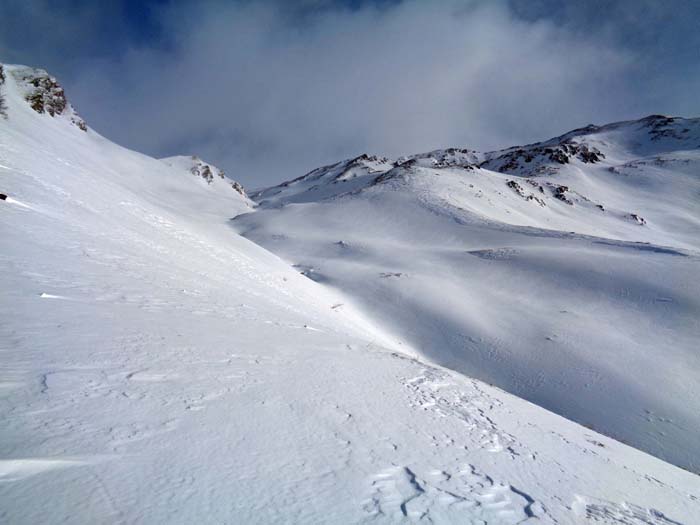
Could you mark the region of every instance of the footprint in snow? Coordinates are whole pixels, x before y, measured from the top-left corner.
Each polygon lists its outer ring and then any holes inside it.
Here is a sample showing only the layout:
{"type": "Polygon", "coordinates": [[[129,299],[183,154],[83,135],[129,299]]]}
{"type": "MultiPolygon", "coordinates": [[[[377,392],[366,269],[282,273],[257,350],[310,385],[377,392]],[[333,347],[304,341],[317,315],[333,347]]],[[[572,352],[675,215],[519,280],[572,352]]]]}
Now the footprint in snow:
{"type": "Polygon", "coordinates": [[[571,507],[577,516],[593,522],[620,525],[683,525],[679,522],[671,519],[659,510],[643,507],[627,502],[616,503],[577,495],[571,507]]]}
{"type": "Polygon", "coordinates": [[[370,478],[370,489],[368,497],[364,502],[363,508],[368,515],[367,522],[382,521],[415,523],[419,522],[434,523],[483,523],[507,525],[522,523],[531,518],[541,518],[546,514],[542,505],[527,494],[505,483],[498,482],[472,465],[457,469],[430,469],[424,472],[404,466],[393,466],[382,470],[370,478]]]}

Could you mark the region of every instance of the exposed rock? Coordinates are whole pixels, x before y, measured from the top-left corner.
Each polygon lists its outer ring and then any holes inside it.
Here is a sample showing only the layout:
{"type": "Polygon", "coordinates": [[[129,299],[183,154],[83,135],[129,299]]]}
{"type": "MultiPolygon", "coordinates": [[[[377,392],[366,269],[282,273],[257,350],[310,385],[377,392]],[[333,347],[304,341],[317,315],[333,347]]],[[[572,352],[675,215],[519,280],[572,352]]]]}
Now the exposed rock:
{"type": "Polygon", "coordinates": [[[232,181],[231,185],[233,189],[243,196],[245,197],[246,195],[245,191],[242,185],[236,181],[232,181]]]}
{"type": "Polygon", "coordinates": [[[67,106],[67,102],[63,88],[59,85],[55,78],[47,76],[34,77],[29,82],[36,88],[25,97],[35,111],[39,113],[48,113],[50,116],[61,115],[67,106]]]}
{"type": "Polygon", "coordinates": [[[646,225],[646,220],[642,217],[637,214],[631,212],[630,217],[634,220],[640,225],[646,225]]]}
{"type": "Polygon", "coordinates": [[[569,163],[569,156],[563,149],[559,148],[553,150],[548,148],[549,149],[545,149],[545,153],[549,154],[549,159],[556,162],[560,164],[565,164],[569,163]]]}
{"type": "MultiPolygon", "coordinates": [[[[0,114],[3,118],[7,118],[7,107],[5,103],[3,94],[0,91],[0,114]]],[[[5,78],[4,69],[1,63],[0,65],[0,88],[5,82],[5,78]]]]}
{"type": "Polygon", "coordinates": [[[676,127],[670,126],[677,120],[676,118],[659,115],[651,115],[642,120],[646,122],[647,127],[649,127],[649,133],[652,141],[658,141],[664,138],[682,139],[686,138],[685,135],[691,130],[687,129],[680,130],[676,127]]]}
{"type": "Polygon", "coordinates": [[[525,179],[526,183],[527,183],[536,188],[540,193],[544,194],[544,190],[542,186],[537,181],[530,179],[525,179]]]}
{"type": "Polygon", "coordinates": [[[526,195],[522,187],[516,181],[512,180],[508,180],[506,184],[509,188],[513,189],[516,193],[522,197],[525,197],[526,195]]]}
{"type": "Polygon", "coordinates": [[[527,201],[533,201],[538,203],[538,204],[543,207],[547,205],[546,204],[544,200],[532,194],[529,194],[526,198],[527,201]]]}
{"type": "Polygon", "coordinates": [[[70,121],[80,129],[85,132],[87,131],[87,125],[85,121],[79,118],[72,117],[70,121]]]}
{"type": "Polygon", "coordinates": [[[386,169],[378,169],[378,167],[391,163],[389,159],[385,157],[381,157],[374,155],[363,154],[355,158],[345,162],[345,166],[341,166],[342,169],[333,177],[333,184],[346,182],[362,175],[378,173],[384,173],[386,169]]]}
{"type": "Polygon", "coordinates": [[[495,157],[482,162],[479,166],[504,173],[512,173],[516,172],[521,175],[530,176],[556,173],[559,165],[567,165],[574,159],[587,163],[593,163],[598,162],[605,157],[603,153],[595,147],[568,139],[562,139],[559,143],[546,145],[542,143],[507,150],[495,157]]]}
{"type": "Polygon", "coordinates": [[[71,122],[83,131],[87,131],[87,125],[69,105],[64,90],[55,77],[50,76],[46,71],[40,69],[23,68],[12,70],[13,75],[26,91],[25,98],[35,112],[42,114],[49,114],[52,118],[67,112],[71,117],[71,122]]]}
{"type": "Polygon", "coordinates": [[[606,156],[596,148],[589,148],[586,144],[581,144],[578,153],[578,158],[585,163],[595,163],[599,161],[606,156]]]}
{"type": "MultiPolygon", "coordinates": [[[[527,194],[522,186],[513,180],[509,180],[506,184],[509,188],[513,189],[518,195],[522,197],[527,201],[532,201],[537,202],[541,206],[546,206],[544,200],[532,194],[527,194]]],[[[531,183],[535,182],[527,180],[531,183]]],[[[536,182],[534,185],[537,186],[536,182]]]]}
{"type": "Polygon", "coordinates": [[[573,205],[573,201],[567,197],[566,193],[569,191],[569,187],[561,185],[554,188],[554,197],[559,200],[566,203],[566,204],[573,205]]]}
{"type": "Polygon", "coordinates": [[[227,177],[223,170],[204,161],[196,155],[190,156],[179,156],[160,159],[170,166],[176,166],[186,170],[193,175],[202,178],[209,184],[213,184],[217,177],[247,200],[248,196],[243,186],[238,182],[227,177]]]}
{"type": "Polygon", "coordinates": [[[399,158],[396,162],[396,166],[417,165],[430,168],[451,168],[453,167],[471,170],[478,165],[478,155],[474,151],[464,148],[459,148],[452,147],[441,150],[435,150],[430,152],[399,158]]]}
{"type": "MultiPolygon", "coordinates": [[[[214,179],[214,174],[218,175],[222,179],[224,179],[224,173],[223,171],[204,162],[196,156],[192,156],[193,164],[192,168],[190,170],[193,175],[200,176],[207,181],[210,185],[214,179]]],[[[242,192],[234,186],[234,188],[240,193],[242,192]]],[[[241,185],[234,181],[239,186],[241,185]]],[[[239,188],[242,190],[242,187],[239,188]]]]}

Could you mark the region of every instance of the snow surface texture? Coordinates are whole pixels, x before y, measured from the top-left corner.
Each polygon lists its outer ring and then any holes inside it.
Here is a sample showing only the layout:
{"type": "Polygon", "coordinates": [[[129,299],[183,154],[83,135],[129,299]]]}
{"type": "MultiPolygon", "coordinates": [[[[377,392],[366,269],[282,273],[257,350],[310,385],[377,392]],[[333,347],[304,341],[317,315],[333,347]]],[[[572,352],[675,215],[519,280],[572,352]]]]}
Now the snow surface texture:
{"type": "Polygon", "coordinates": [[[234,221],[239,231],[297,266],[307,276],[348,293],[383,326],[400,335],[404,343],[435,362],[496,385],[544,407],[692,471],[700,472],[700,193],[700,120],[653,116],[642,120],[582,129],[544,143],[485,154],[455,148],[392,161],[364,156],[311,172],[308,176],[256,193],[261,208],[234,221]]]}
{"type": "MultiPolygon", "coordinates": [[[[9,118],[0,120],[0,191],[8,197],[0,202],[1,341],[0,410],[0,520],[4,523],[529,523],[692,524],[700,512],[699,477],[576,424],[492,386],[422,360],[399,335],[353,305],[353,298],[310,280],[276,256],[233,232],[229,218],[250,211],[250,201],[232,187],[192,173],[191,158],[155,160],[115,145],[88,128],[84,132],[65,115],[54,116],[34,111],[11,75],[1,87],[9,118]]],[[[405,278],[392,271],[375,281],[383,284],[405,278]]],[[[639,250],[615,246],[622,258],[639,250]]],[[[471,256],[474,260],[499,262],[498,256],[471,256]]]]}

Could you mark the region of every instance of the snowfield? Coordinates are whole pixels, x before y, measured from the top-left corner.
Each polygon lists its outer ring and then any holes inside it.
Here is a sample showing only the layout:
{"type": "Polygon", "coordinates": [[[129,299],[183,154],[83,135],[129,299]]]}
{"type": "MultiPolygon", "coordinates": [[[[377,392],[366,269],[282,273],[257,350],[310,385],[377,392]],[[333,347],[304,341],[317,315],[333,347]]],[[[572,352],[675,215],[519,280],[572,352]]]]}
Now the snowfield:
{"type": "Polygon", "coordinates": [[[586,197],[620,211],[596,226],[547,190],[547,214],[529,216],[522,206],[534,204],[505,184],[515,177],[476,169],[409,166],[375,184],[377,177],[397,169],[390,160],[361,160],[344,182],[309,182],[305,180],[257,195],[258,209],[235,182],[196,156],[156,160],[117,146],[87,127],[42,70],[4,65],[0,85],[8,116],[0,120],[0,229],[0,351],[0,520],[4,523],[526,523],[693,524],[700,515],[700,477],[487,384],[484,379],[564,415],[582,421],[692,470],[697,457],[697,304],[696,156],[687,149],[688,164],[640,169],[648,182],[636,193],[608,198],[601,180],[590,174],[586,197]],[[468,200],[475,184],[498,206],[476,210],[468,200]],[[586,224],[575,234],[555,230],[563,224],[586,224]],[[624,216],[629,210],[646,218],[644,227],[624,216]],[[665,200],[679,197],[673,213],[664,214],[665,200]],[[645,208],[644,190],[660,199],[645,208]],[[519,220],[499,219],[520,209],[519,220]],[[355,185],[349,194],[337,189],[343,184],[355,185]],[[678,177],[664,189],[663,178],[678,177]]]}
{"type": "Polygon", "coordinates": [[[304,178],[258,192],[259,210],[237,217],[234,224],[241,233],[283,257],[313,279],[349,294],[384,327],[401,336],[402,343],[437,363],[495,385],[546,408],[694,472],[700,469],[700,119],[651,118],[580,130],[543,143],[485,154],[455,148],[393,161],[363,156],[315,171],[304,178]]]}

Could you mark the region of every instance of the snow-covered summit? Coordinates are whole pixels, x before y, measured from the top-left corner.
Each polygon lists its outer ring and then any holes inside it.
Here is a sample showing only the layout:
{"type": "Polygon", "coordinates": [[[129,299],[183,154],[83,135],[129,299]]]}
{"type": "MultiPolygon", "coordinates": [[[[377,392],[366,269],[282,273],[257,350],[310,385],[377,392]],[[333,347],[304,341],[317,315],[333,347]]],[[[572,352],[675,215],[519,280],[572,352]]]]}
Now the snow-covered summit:
{"type": "Polygon", "coordinates": [[[576,165],[595,164],[605,159],[607,155],[626,155],[638,157],[671,153],[675,151],[694,150],[700,149],[700,118],[689,119],[659,115],[652,115],[638,120],[620,122],[599,126],[591,125],[571,131],[565,134],[542,142],[486,153],[480,167],[503,173],[525,176],[550,175],[555,174],[564,166],[570,164],[576,165]]]}
{"type": "Polygon", "coordinates": [[[193,155],[194,156],[174,156],[160,159],[163,163],[176,169],[186,171],[192,175],[198,177],[208,185],[214,188],[224,188],[224,192],[231,189],[238,193],[245,204],[249,206],[254,204],[248,197],[242,185],[236,181],[228,177],[223,170],[193,155]]]}
{"type": "Polygon", "coordinates": [[[445,149],[440,149],[429,152],[402,157],[396,161],[396,165],[414,165],[423,167],[436,168],[459,167],[470,168],[478,164],[480,157],[479,153],[473,150],[462,148],[449,148],[445,149]]]}
{"type": "MultiPolygon", "coordinates": [[[[254,205],[238,182],[228,177],[221,169],[194,156],[179,156],[166,158],[159,161],[124,149],[110,142],[88,127],[68,100],[58,80],[44,70],[21,65],[0,64],[0,125],[5,125],[8,132],[34,143],[36,147],[61,149],[65,158],[72,157],[74,150],[106,150],[114,157],[114,169],[121,174],[104,184],[124,184],[136,188],[144,186],[144,178],[128,171],[121,172],[120,166],[126,159],[143,158],[151,166],[148,176],[161,181],[161,194],[156,197],[167,203],[175,193],[187,195],[191,204],[206,215],[213,210],[226,210],[230,217],[248,211],[254,205]]],[[[4,193],[13,195],[13,188],[6,186],[4,193]]],[[[178,197],[172,201],[182,205],[178,197]]]]}
{"type": "Polygon", "coordinates": [[[295,179],[255,193],[251,197],[258,202],[267,206],[274,206],[278,204],[293,202],[308,202],[332,198],[346,193],[365,188],[373,182],[377,176],[393,168],[397,164],[387,158],[363,154],[357,157],[341,161],[337,163],[315,169],[308,173],[295,179]]]}
{"type": "Polygon", "coordinates": [[[6,108],[4,112],[5,118],[13,118],[12,113],[17,110],[22,110],[25,103],[38,114],[68,121],[83,131],[87,131],[87,125],[69,102],[62,87],[55,77],[42,69],[19,65],[0,64],[0,100],[4,100],[6,108]]]}

